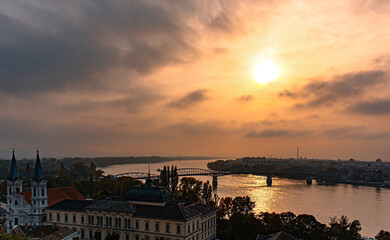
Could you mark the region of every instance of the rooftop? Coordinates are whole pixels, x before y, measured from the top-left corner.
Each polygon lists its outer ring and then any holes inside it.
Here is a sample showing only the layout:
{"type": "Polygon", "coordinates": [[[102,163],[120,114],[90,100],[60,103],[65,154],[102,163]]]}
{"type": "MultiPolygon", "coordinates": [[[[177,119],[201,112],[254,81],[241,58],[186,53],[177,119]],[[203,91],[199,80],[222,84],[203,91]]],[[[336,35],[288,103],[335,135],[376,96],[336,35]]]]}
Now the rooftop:
{"type": "MultiPolygon", "coordinates": [[[[64,187],[48,188],[47,191],[48,202],[48,206],[50,206],[57,203],[67,199],[80,200],[85,200],[85,198],[76,188],[72,186],[67,186],[69,187],[64,187]]],[[[27,202],[31,204],[31,191],[21,192],[27,202]]]]}
{"type": "Polygon", "coordinates": [[[108,211],[121,212],[132,213],[136,212],[135,205],[127,201],[123,201],[105,200],[101,200],[96,202],[95,202],[85,207],[86,210],[95,210],[108,211]]]}

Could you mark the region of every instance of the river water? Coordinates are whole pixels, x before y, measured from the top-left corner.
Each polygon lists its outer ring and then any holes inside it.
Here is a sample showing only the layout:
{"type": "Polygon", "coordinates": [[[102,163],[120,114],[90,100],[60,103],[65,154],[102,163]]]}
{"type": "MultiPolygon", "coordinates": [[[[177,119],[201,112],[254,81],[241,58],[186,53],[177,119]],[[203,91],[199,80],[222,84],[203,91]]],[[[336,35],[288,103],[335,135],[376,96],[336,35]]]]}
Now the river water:
{"type": "MultiPolygon", "coordinates": [[[[272,187],[266,187],[266,177],[262,176],[248,175],[227,175],[218,177],[218,187],[216,191],[219,197],[250,196],[251,200],[256,202],[255,212],[281,212],[290,211],[296,214],[309,214],[315,216],[318,221],[328,224],[330,221],[330,217],[346,215],[351,221],[355,219],[360,220],[362,227],[362,236],[368,236],[373,237],[382,229],[390,231],[390,189],[378,189],[373,187],[355,186],[343,184],[339,184],[335,186],[317,185],[314,180],[312,185],[307,185],[304,180],[297,180],[273,178],[272,187]]],[[[185,161],[174,161],[159,163],[153,163],[150,165],[151,173],[158,174],[157,169],[162,169],[164,165],[175,166],[179,168],[198,168],[207,169],[207,163],[213,160],[189,160],[185,161]]],[[[114,165],[104,168],[105,174],[117,174],[129,172],[148,172],[148,164],[125,164],[123,165],[114,165]]],[[[207,176],[196,176],[197,179],[212,182],[212,178],[207,176]]]]}

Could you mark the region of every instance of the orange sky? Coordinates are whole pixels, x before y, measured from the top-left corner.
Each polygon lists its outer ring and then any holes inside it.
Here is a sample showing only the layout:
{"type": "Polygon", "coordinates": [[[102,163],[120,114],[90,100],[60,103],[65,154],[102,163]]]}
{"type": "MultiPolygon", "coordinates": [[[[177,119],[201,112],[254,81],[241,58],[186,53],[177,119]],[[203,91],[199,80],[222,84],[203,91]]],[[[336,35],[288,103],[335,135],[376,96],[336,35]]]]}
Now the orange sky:
{"type": "Polygon", "coordinates": [[[43,155],[55,157],[66,156],[181,155],[224,156],[266,156],[295,157],[296,145],[300,146],[302,156],[321,158],[374,160],[377,156],[390,161],[390,124],[390,94],[389,87],[390,39],[390,2],[377,0],[323,1],[250,1],[175,1],[123,0],[86,2],[74,1],[51,2],[22,0],[8,0],[0,2],[0,156],[10,158],[10,148],[15,147],[20,157],[34,157],[35,146],[39,146],[43,155]],[[258,84],[253,77],[253,69],[257,63],[271,59],[280,70],[278,78],[267,84],[258,84]]]}

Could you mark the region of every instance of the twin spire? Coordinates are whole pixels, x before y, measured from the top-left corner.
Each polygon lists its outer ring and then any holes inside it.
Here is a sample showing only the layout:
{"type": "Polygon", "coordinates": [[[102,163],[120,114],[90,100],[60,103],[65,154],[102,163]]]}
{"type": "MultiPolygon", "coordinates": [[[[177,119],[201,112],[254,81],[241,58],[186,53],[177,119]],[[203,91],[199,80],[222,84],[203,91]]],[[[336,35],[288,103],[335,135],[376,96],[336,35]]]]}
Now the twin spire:
{"type": "MultiPolygon", "coordinates": [[[[33,179],[38,182],[42,180],[43,178],[43,172],[40,160],[39,153],[39,149],[37,148],[36,164],[35,165],[34,175],[33,179]]],[[[13,149],[13,153],[11,163],[11,167],[9,177],[10,180],[14,181],[21,178],[16,164],[15,154],[14,147],[13,149]]]]}
{"type": "Polygon", "coordinates": [[[10,170],[9,179],[13,181],[19,179],[20,179],[20,175],[18,170],[17,168],[15,156],[14,149],[13,147],[12,155],[11,166],[10,170]]]}

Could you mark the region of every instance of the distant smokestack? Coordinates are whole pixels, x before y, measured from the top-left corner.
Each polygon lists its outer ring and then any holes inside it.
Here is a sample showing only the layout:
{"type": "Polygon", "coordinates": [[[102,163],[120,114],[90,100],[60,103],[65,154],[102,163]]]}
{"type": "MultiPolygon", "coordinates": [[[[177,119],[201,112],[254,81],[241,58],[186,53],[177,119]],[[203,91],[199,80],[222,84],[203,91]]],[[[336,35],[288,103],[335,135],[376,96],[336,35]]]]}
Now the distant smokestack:
{"type": "Polygon", "coordinates": [[[299,146],[297,146],[297,159],[299,159],[299,146]]]}

